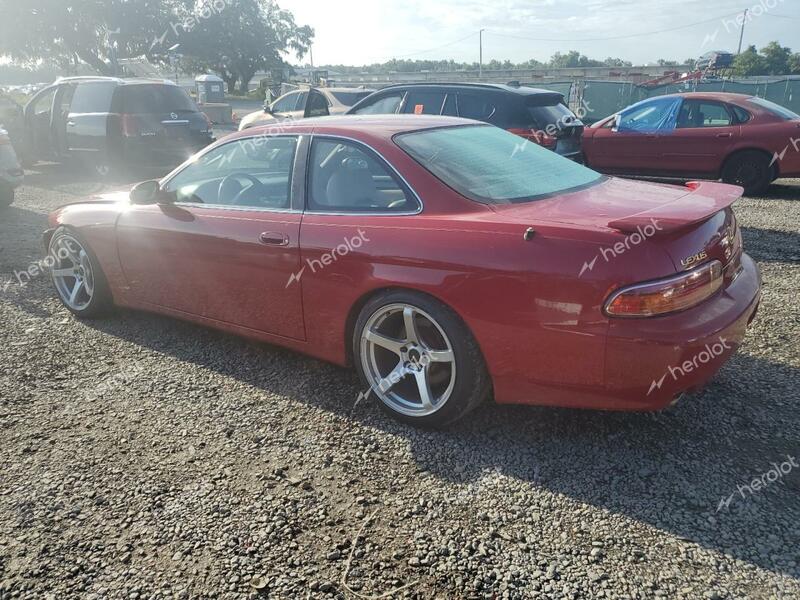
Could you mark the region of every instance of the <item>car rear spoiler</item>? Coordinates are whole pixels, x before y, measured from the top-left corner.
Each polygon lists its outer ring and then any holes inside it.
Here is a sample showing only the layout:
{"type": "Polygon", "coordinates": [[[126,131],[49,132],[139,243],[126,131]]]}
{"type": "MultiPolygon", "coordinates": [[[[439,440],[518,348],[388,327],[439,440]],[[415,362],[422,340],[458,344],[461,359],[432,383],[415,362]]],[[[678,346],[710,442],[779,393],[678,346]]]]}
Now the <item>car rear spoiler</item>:
{"type": "Polygon", "coordinates": [[[672,232],[704,221],[720,211],[730,206],[741,197],[744,191],[742,187],[714,182],[691,181],[685,185],[690,191],[685,195],[664,205],[626,217],[608,222],[608,227],[627,233],[633,233],[649,225],[657,224],[659,233],[663,234],[672,232]]]}

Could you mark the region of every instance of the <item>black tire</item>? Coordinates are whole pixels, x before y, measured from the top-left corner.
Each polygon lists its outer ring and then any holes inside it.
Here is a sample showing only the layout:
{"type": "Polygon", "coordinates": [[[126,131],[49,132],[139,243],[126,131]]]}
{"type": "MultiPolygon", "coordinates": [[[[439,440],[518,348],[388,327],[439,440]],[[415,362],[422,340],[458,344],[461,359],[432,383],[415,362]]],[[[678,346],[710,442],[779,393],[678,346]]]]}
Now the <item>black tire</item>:
{"type": "Polygon", "coordinates": [[[739,152],[728,159],[723,167],[722,176],[723,182],[743,187],[745,196],[754,196],[762,194],[769,186],[775,178],[775,172],[767,155],[761,152],[752,150],[739,152]]]}
{"type": "Polygon", "coordinates": [[[7,208],[13,203],[15,196],[15,192],[14,188],[10,185],[4,182],[0,182],[0,209],[7,208]]]}
{"type": "Polygon", "coordinates": [[[478,344],[467,327],[454,311],[439,301],[424,294],[403,290],[387,290],[370,299],[362,309],[354,327],[352,343],[354,362],[363,385],[364,392],[368,392],[368,398],[376,398],[382,409],[394,418],[417,427],[438,428],[458,420],[474,409],[491,394],[491,380],[478,344]],[[433,413],[422,416],[411,416],[398,411],[381,399],[365,370],[362,352],[362,335],[369,321],[388,307],[399,304],[407,305],[420,310],[432,317],[448,338],[453,351],[455,368],[455,382],[447,399],[433,413]]]}
{"type": "Polygon", "coordinates": [[[77,317],[83,319],[90,319],[100,317],[111,311],[114,305],[113,299],[107,279],[93,250],[83,237],[73,229],[61,225],[53,234],[50,241],[48,252],[48,260],[51,264],[51,277],[57,296],[64,306],[77,317]],[[93,293],[86,307],[76,308],[67,303],[59,290],[53,271],[67,265],[64,260],[71,262],[59,249],[59,245],[64,237],[76,240],[85,251],[90,265],[93,277],[93,293]]]}

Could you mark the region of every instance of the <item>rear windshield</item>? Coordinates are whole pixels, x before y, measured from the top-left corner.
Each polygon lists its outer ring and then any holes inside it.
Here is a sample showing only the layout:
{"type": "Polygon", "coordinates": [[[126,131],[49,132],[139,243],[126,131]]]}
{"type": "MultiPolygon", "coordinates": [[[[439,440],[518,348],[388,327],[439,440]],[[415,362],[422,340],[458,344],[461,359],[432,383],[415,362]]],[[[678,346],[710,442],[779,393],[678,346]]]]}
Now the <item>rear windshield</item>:
{"type": "Polygon", "coordinates": [[[346,106],[352,106],[364,98],[370,95],[372,92],[367,91],[361,92],[348,92],[334,91],[330,92],[340,103],[346,106]]]}
{"type": "Polygon", "coordinates": [[[467,198],[489,204],[523,203],[560,193],[572,191],[598,183],[603,179],[602,175],[513,134],[493,126],[475,125],[424,130],[395,136],[395,142],[413,158],[443,182],[467,198]]]}
{"type": "Polygon", "coordinates": [[[575,123],[577,119],[570,109],[565,105],[561,103],[554,103],[556,104],[541,106],[529,106],[528,111],[533,121],[536,128],[543,129],[550,125],[554,125],[559,128],[565,126],[575,123]]]}
{"type": "Polygon", "coordinates": [[[752,97],[747,101],[751,103],[766,109],[773,114],[782,118],[785,120],[800,120],[800,116],[787,108],[765,99],[756,97],[752,97]]]}
{"type": "Polygon", "coordinates": [[[123,86],[118,89],[121,96],[121,112],[134,114],[151,113],[192,112],[197,110],[192,100],[184,90],[176,86],[159,84],[137,84],[128,86],[123,86]]]}

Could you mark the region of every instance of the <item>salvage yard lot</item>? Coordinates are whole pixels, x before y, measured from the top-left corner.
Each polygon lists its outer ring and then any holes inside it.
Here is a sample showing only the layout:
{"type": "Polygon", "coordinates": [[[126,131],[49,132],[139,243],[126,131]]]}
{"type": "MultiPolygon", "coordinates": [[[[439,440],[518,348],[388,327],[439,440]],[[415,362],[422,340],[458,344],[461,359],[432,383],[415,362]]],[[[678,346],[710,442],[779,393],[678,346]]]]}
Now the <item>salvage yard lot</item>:
{"type": "Polygon", "coordinates": [[[353,373],[293,353],[158,316],[127,311],[93,322],[76,321],[58,302],[45,277],[18,275],[42,258],[38,240],[51,208],[114,187],[90,182],[64,167],[43,165],[31,171],[12,208],[0,214],[0,598],[132,598],[245,597],[296,598],[349,597],[378,595],[403,586],[396,597],[498,598],[800,598],[800,440],[800,181],[780,181],[764,199],[744,199],[735,204],[747,250],[759,264],[764,279],[763,302],[743,346],[707,389],[660,414],[622,414],[523,407],[485,406],[445,431],[425,433],[385,417],[373,401],[355,404],[361,387],[353,373]]]}

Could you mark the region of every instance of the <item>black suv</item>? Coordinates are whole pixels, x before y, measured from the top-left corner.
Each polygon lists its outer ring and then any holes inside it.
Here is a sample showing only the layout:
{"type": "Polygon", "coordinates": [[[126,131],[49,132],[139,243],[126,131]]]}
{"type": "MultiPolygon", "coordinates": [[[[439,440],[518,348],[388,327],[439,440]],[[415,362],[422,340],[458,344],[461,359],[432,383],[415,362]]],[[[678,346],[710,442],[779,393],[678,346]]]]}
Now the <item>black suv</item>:
{"type": "Polygon", "coordinates": [[[394,85],[383,89],[365,98],[350,109],[346,114],[422,114],[455,116],[487,122],[512,132],[574,160],[582,161],[581,144],[584,125],[565,103],[563,95],[553,91],[514,85],[465,83],[417,83],[394,85]]]}
{"type": "Polygon", "coordinates": [[[61,79],[38,92],[26,105],[24,111],[24,130],[21,157],[26,165],[41,160],[63,161],[76,158],[103,175],[121,165],[175,166],[214,140],[209,119],[200,111],[186,91],[173,83],[165,80],[123,79],[104,77],[77,77],[61,79]]]}

